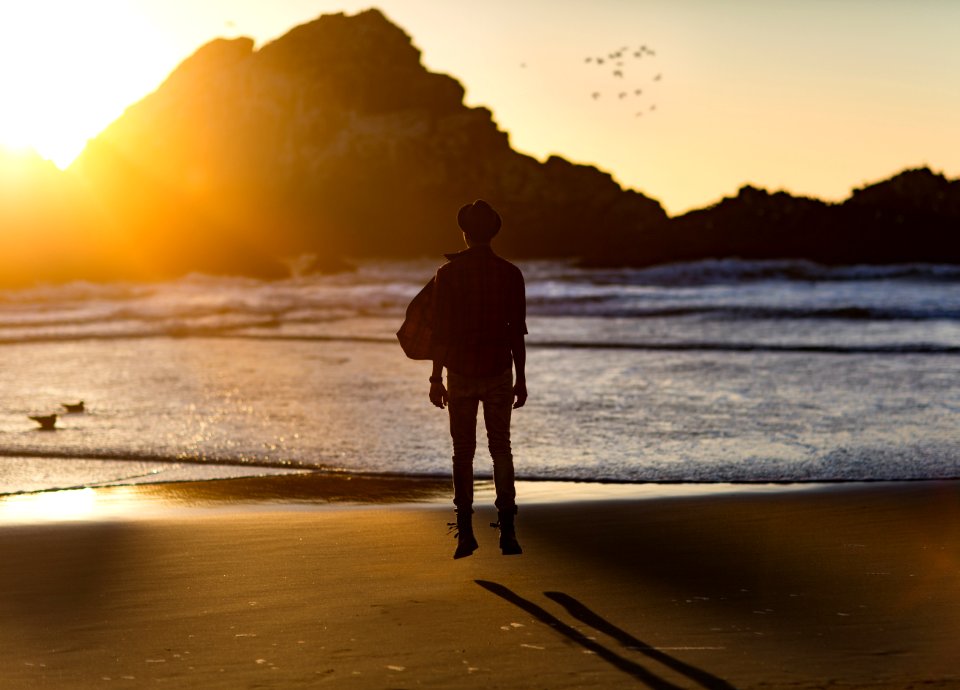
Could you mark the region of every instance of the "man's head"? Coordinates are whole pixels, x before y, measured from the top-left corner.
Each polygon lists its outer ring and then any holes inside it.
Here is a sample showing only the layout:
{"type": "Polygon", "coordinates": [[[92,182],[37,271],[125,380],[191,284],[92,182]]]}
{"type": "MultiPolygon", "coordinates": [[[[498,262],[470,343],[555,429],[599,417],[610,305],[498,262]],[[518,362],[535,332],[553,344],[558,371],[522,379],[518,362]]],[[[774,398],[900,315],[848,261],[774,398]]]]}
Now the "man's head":
{"type": "Polygon", "coordinates": [[[479,199],[471,204],[464,205],[457,214],[457,221],[467,240],[472,244],[487,244],[500,230],[502,221],[498,213],[485,201],[479,199]]]}

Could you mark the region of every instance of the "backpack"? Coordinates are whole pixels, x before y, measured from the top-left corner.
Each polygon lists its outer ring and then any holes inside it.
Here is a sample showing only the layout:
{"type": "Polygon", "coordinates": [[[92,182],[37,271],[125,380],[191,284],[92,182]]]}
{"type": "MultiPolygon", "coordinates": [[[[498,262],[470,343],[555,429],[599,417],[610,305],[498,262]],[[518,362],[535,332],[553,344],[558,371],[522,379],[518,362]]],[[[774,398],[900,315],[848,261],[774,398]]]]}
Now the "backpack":
{"type": "Polygon", "coordinates": [[[432,359],[431,345],[432,335],[433,297],[434,279],[432,279],[424,286],[407,307],[404,321],[396,335],[404,352],[408,358],[416,360],[427,360],[432,359]]]}

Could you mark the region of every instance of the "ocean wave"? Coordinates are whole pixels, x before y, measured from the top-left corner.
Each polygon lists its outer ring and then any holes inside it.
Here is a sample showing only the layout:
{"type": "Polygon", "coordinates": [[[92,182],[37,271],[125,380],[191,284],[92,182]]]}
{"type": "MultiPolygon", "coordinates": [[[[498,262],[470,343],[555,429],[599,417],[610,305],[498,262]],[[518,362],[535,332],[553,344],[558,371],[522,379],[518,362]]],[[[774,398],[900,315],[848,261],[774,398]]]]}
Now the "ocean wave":
{"type": "MultiPolygon", "coordinates": [[[[723,341],[673,341],[665,342],[597,340],[545,340],[529,339],[527,349],[580,350],[622,350],[668,352],[786,353],[829,354],[920,355],[960,355],[960,345],[932,342],[885,342],[876,344],[763,342],[723,341]]],[[[91,333],[39,333],[13,338],[0,337],[0,345],[141,339],[147,337],[201,338],[274,342],[329,342],[397,345],[396,338],[364,335],[334,335],[303,333],[240,333],[221,328],[195,329],[180,327],[149,334],[140,332],[130,333],[95,332],[91,333]]]]}
{"type": "Polygon", "coordinates": [[[316,470],[337,471],[328,465],[291,460],[272,460],[268,458],[249,458],[230,456],[177,454],[173,455],[146,453],[131,450],[94,452],[84,451],[72,452],[49,449],[5,448],[0,447],[0,458],[36,458],[34,459],[117,461],[181,464],[215,465],[292,470],[316,470]]]}
{"type": "MultiPolygon", "coordinates": [[[[662,265],[645,268],[600,269],[587,271],[592,281],[598,284],[615,284],[661,286],[695,286],[765,281],[839,282],[891,280],[927,282],[960,282],[960,266],[948,264],[932,264],[912,263],[902,264],[829,266],[803,260],[765,260],[711,259],[700,261],[662,265]]],[[[573,270],[569,275],[572,279],[577,273],[573,270]]]]}
{"type": "MultiPolygon", "coordinates": [[[[376,307],[350,309],[337,305],[310,308],[305,305],[273,306],[237,304],[202,307],[187,305],[160,312],[150,309],[123,308],[71,315],[50,312],[26,315],[0,312],[0,342],[17,342],[22,335],[26,341],[38,333],[45,340],[55,331],[66,338],[177,335],[184,336],[233,331],[243,329],[331,323],[354,317],[396,317],[398,327],[402,317],[403,301],[386,304],[381,300],[376,307]]],[[[743,305],[703,302],[690,304],[643,304],[644,300],[633,297],[595,295],[532,297],[528,298],[528,315],[547,317],[575,316],[604,318],[659,319],[698,317],[740,321],[771,320],[915,321],[960,320],[960,302],[891,305],[743,305]]]]}
{"type": "MultiPolygon", "coordinates": [[[[933,265],[826,267],[806,262],[716,260],[641,269],[591,270],[563,262],[529,262],[525,264],[529,316],[643,319],[707,319],[732,322],[769,320],[926,322],[960,320],[960,267],[933,265]]],[[[151,284],[105,284],[77,283],[0,292],[0,343],[79,339],[218,335],[253,329],[311,328],[321,334],[329,324],[370,317],[396,320],[398,328],[407,304],[432,274],[434,264],[423,262],[361,262],[356,272],[274,281],[194,275],[173,281],[151,284]]]]}
{"type": "Polygon", "coordinates": [[[960,319],[960,305],[949,305],[927,304],[912,306],[815,306],[807,305],[787,306],[700,304],[642,307],[636,305],[636,300],[627,301],[616,298],[596,296],[584,296],[579,298],[549,299],[535,298],[528,300],[528,312],[533,315],[546,316],[564,316],[568,315],[641,319],[650,318],[675,318],[699,316],[735,320],[835,320],[858,321],[870,320],[885,321],[909,321],[954,320],[960,319]]]}

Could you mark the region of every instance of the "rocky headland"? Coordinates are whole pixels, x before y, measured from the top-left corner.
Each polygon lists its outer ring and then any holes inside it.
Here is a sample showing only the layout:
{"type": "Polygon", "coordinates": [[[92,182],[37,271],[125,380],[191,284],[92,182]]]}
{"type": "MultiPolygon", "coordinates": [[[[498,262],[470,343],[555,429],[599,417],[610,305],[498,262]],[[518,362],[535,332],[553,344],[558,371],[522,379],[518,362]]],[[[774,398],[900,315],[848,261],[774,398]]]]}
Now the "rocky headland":
{"type": "Polygon", "coordinates": [[[306,268],[337,271],[348,257],[406,257],[433,255],[456,246],[454,212],[465,202],[482,196],[501,210],[509,226],[497,245],[512,258],[576,258],[593,265],[647,265],[712,257],[802,258],[825,263],[960,262],[960,183],[926,169],[907,170],[886,181],[859,189],[840,204],[747,187],[712,206],[670,219],[657,201],[621,186],[606,172],[554,156],[542,162],[514,150],[488,109],[466,107],[463,87],[452,77],[427,71],[411,38],[376,9],[353,15],[324,15],[257,49],[251,39],[213,40],[182,63],[156,91],[134,105],[91,142],[64,174],[34,161],[13,192],[7,181],[0,195],[0,224],[4,225],[5,263],[17,257],[2,279],[7,284],[66,279],[165,278],[193,271],[272,278],[287,275],[289,257],[313,256],[306,268]]]}

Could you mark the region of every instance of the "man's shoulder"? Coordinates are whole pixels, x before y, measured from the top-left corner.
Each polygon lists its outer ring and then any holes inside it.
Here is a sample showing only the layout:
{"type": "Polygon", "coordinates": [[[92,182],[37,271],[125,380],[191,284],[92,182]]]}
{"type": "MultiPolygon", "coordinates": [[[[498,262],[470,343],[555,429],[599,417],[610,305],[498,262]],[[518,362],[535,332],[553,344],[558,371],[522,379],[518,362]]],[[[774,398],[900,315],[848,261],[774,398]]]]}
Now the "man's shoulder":
{"type": "Polygon", "coordinates": [[[521,269],[517,265],[510,261],[502,257],[496,257],[506,264],[512,270],[518,273],[522,273],[521,269]]]}
{"type": "Polygon", "coordinates": [[[495,255],[496,259],[500,263],[504,270],[513,276],[522,280],[523,276],[522,270],[516,265],[510,261],[498,255],[495,255]]]}
{"type": "Polygon", "coordinates": [[[448,276],[457,273],[459,269],[456,261],[449,261],[441,265],[437,268],[436,275],[438,277],[448,276]]]}
{"type": "Polygon", "coordinates": [[[518,274],[522,274],[521,270],[513,263],[491,249],[480,256],[481,259],[493,262],[503,269],[518,274]]]}

